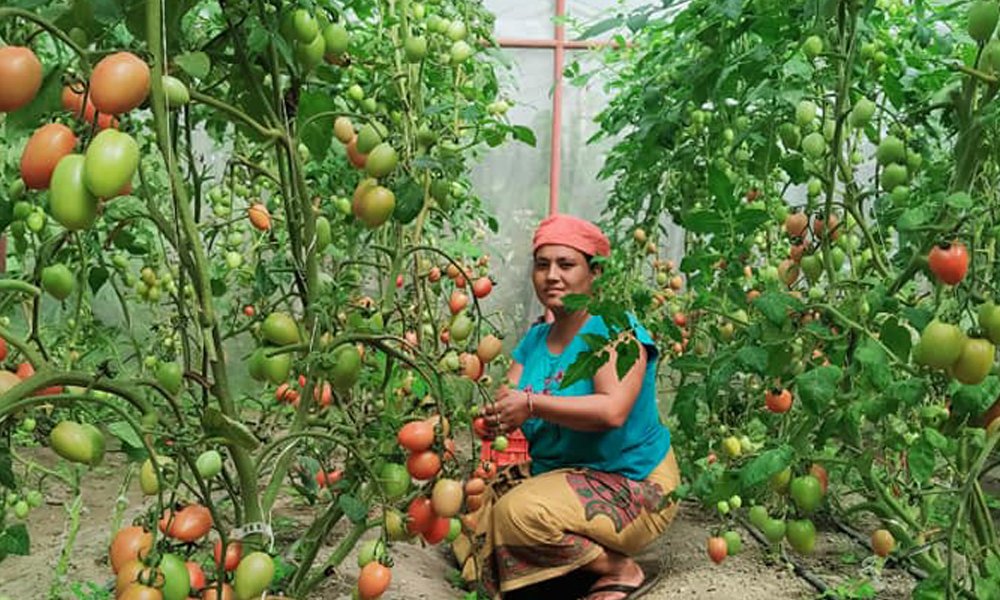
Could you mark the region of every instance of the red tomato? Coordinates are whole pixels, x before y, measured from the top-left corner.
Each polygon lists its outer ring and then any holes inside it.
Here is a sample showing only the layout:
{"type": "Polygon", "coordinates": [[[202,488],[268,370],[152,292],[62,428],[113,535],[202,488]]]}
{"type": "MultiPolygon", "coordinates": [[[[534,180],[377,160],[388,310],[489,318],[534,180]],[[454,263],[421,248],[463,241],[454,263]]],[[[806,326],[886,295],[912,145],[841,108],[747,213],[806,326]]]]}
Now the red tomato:
{"type": "Polygon", "coordinates": [[[359,595],[362,600],[374,600],[381,597],[390,585],[391,581],[391,570],[385,566],[376,561],[372,561],[363,567],[360,573],[358,581],[358,589],[359,595]]]}
{"type": "Polygon", "coordinates": [[[436,453],[430,450],[412,453],[407,461],[407,470],[414,479],[421,480],[430,480],[441,470],[441,459],[436,453]]]}
{"type": "Polygon", "coordinates": [[[431,500],[425,497],[420,496],[413,499],[409,505],[407,511],[407,531],[412,535],[423,533],[431,527],[437,517],[434,513],[431,500]]]}
{"type": "Polygon", "coordinates": [[[292,389],[288,383],[283,383],[275,390],[275,398],[280,402],[285,402],[293,404],[294,406],[298,406],[300,396],[298,390],[292,389]]]}
{"type": "Polygon", "coordinates": [[[317,471],[315,478],[318,486],[322,488],[328,485],[332,485],[338,482],[342,479],[343,473],[340,469],[327,472],[321,470],[317,471]]]}
{"type": "Polygon", "coordinates": [[[61,158],[71,153],[76,145],[77,139],[74,133],[66,126],[58,123],[50,123],[37,129],[30,138],[23,151],[20,164],[21,176],[27,188],[32,189],[47,189],[54,169],[61,158]]]}
{"type": "Polygon", "coordinates": [[[482,461],[474,472],[474,476],[487,480],[493,479],[497,473],[497,466],[491,461],[482,461]]]}
{"type": "Polygon", "coordinates": [[[116,533],[112,541],[109,552],[112,569],[116,573],[128,562],[145,556],[152,549],[153,539],[151,533],[138,526],[130,526],[121,529],[116,533]]]}
{"type": "Polygon", "coordinates": [[[159,530],[168,536],[184,542],[193,542],[198,540],[208,533],[211,529],[213,522],[210,511],[204,506],[197,504],[185,505],[175,512],[169,508],[165,509],[159,523],[159,530]]]}
{"type": "Polygon", "coordinates": [[[793,399],[790,391],[779,387],[775,387],[765,393],[765,404],[768,410],[775,413],[784,413],[789,411],[792,406],[793,399]]]}
{"type": "Polygon", "coordinates": [[[212,582],[202,593],[202,600],[235,600],[236,597],[233,588],[228,584],[224,583],[222,587],[222,592],[220,596],[217,592],[216,583],[212,582]]]}
{"type": "Polygon", "coordinates": [[[428,450],[434,442],[434,428],[432,424],[425,420],[408,422],[400,428],[397,437],[399,444],[404,448],[412,452],[422,452],[428,450]]]}
{"type": "Polygon", "coordinates": [[[473,425],[474,431],[477,436],[482,439],[489,439],[492,437],[488,428],[484,417],[478,417],[473,420],[473,425]]]}
{"type": "Polygon", "coordinates": [[[449,309],[452,314],[456,314],[462,311],[468,304],[468,296],[464,293],[456,290],[452,292],[449,301],[449,309]]]}
{"type": "Polygon", "coordinates": [[[12,112],[24,106],[33,100],[41,86],[42,78],[42,65],[31,49],[18,46],[7,46],[0,48],[0,79],[4,84],[0,89],[0,112],[12,112]]]}
{"type": "Polygon", "coordinates": [[[429,526],[422,534],[424,538],[428,543],[433,545],[439,543],[448,535],[450,528],[450,519],[448,518],[436,517],[429,526]]]}
{"type": "Polygon", "coordinates": [[[99,130],[103,130],[109,128],[117,128],[118,124],[118,120],[112,115],[104,113],[98,113],[90,97],[87,98],[86,106],[84,106],[84,95],[82,88],[78,89],[71,85],[68,85],[63,88],[62,95],[62,105],[64,109],[72,113],[75,118],[81,119],[88,124],[93,124],[96,117],[96,125],[99,130]]]}
{"type": "MultiPolygon", "coordinates": [[[[242,547],[240,541],[230,541],[226,548],[224,563],[224,567],[225,571],[233,571],[239,563],[242,553],[242,547]]],[[[216,568],[221,564],[222,544],[221,540],[216,540],[214,548],[214,556],[216,568]]]]}
{"type": "Polygon", "coordinates": [[[206,580],[204,572],[200,565],[192,561],[187,561],[185,564],[189,574],[191,589],[193,591],[197,591],[206,586],[206,580]]]}
{"type": "Polygon", "coordinates": [[[28,378],[34,375],[35,371],[33,367],[30,363],[26,362],[21,362],[17,367],[15,373],[19,378],[23,380],[28,378]]]}
{"type": "Polygon", "coordinates": [[[728,553],[728,548],[725,539],[721,537],[710,537],[707,543],[707,548],[709,557],[714,563],[719,564],[725,559],[728,553]]]}
{"type": "Polygon", "coordinates": [[[245,316],[249,317],[253,317],[255,314],[255,309],[253,305],[249,304],[244,307],[243,312],[245,316]]]}
{"type": "Polygon", "coordinates": [[[821,465],[817,463],[812,463],[809,473],[815,477],[820,483],[822,493],[825,495],[827,491],[829,483],[829,477],[825,468],[821,465]]]}
{"type": "Polygon", "coordinates": [[[331,384],[327,381],[323,381],[321,384],[316,386],[313,391],[314,400],[322,409],[330,406],[332,402],[332,389],[331,384]]]}
{"type": "Polygon", "coordinates": [[[475,297],[480,299],[489,295],[493,288],[493,284],[489,277],[480,277],[472,284],[472,290],[475,297]]]}
{"type": "Polygon", "coordinates": [[[685,327],[687,323],[687,319],[684,313],[678,312],[673,315],[673,322],[679,327],[685,327]]]}
{"type": "Polygon", "coordinates": [[[439,281],[442,277],[440,268],[435,266],[436,267],[432,267],[428,273],[428,280],[432,283],[439,281]]]}
{"type": "Polygon", "coordinates": [[[955,285],[964,279],[968,269],[969,258],[967,248],[960,242],[944,242],[935,246],[930,252],[928,258],[929,267],[939,281],[951,285],[955,285]]]}
{"type": "Polygon", "coordinates": [[[2,338],[0,338],[0,362],[6,359],[8,353],[7,342],[2,338]]]}
{"type": "Polygon", "coordinates": [[[150,86],[150,71],[148,65],[135,55],[127,52],[119,52],[105,57],[95,66],[91,75],[90,88],[94,106],[101,112],[112,114],[120,114],[131,110],[142,104],[148,95],[150,86]]]}
{"type": "Polygon", "coordinates": [[[793,212],[786,217],[784,225],[787,234],[791,237],[802,237],[808,226],[808,215],[803,212],[793,212]]]}

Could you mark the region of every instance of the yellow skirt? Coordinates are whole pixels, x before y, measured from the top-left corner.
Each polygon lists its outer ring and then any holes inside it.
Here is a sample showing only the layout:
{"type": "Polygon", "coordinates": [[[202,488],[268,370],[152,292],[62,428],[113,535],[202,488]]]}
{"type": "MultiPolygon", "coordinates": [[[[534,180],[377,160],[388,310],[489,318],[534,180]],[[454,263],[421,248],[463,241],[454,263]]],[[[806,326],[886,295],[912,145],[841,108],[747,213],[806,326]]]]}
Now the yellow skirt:
{"type": "Polygon", "coordinates": [[[484,504],[471,516],[476,528],[473,536],[462,535],[452,544],[465,580],[473,584],[478,582],[491,597],[563,575],[595,560],[607,549],[629,556],[635,555],[662,534],[676,515],[678,504],[671,496],[681,480],[673,449],[644,481],[633,481],[621,475],[579,468],[558,469],[532,478],[527,463],[512,465],[501,471],[484,493],[484,504]]]}

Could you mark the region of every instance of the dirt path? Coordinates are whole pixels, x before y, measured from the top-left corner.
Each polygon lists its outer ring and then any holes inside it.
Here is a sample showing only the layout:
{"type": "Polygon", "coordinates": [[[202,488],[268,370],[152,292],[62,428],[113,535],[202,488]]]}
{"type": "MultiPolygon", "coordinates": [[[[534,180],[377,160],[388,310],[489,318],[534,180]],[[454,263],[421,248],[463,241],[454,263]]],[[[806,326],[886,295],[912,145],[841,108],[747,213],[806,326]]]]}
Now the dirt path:
{"type": "MultiPolygon", "coordinates": [[[[685,507],[664,538],[648,551],[665,555],[665,572],[660,582],[645,598],[652,600],[674,598],[770,600],[810,598],[816,594],[805,582],[782,567],[766,564],[764,550],[744,532],[744,552],[716,567],[705,554],[705,542],[711,522],[698,508],[685,507]]],[[[100,595],[78,595],[70,591],[74,583],[86,590],[88,581],[101,587],[112,583],[111,572],[106,560],[112,517],[122,471],[122,463],[113,459],[86,478],[83,495],[85,510],[61,597],[69,599],[104,598],[100,595]]],[[[0,599],[6,594],[12,600],[47,598],[66,533],[64,503],[72,500],[62,489],[54,487],[46,492],[46,504],[31,513],[28,522],[32,543],[32,555],[25,557],[10,557],[0,563],[0,599]]],[[[442,549],[411,544],[396,544],[393,548],[393,582],[385,599],[426,600],[460,598],[464,595],[449,584],[447,578],[453,567],[442,549]]],[[[857,573],[858,565],[843,565],[844,554],[861,550],[843,536],[824,533],[809,567],[832,581],[844,580],[857,573]]],[[[357,570],[353,554],[344,563],[342,577],[333,580],[309,600],[327,600],[350,597],[350,588],[357,570]]],[[[903,574],[888,571],[878,590],[878,598],[905,598],[913,582],[903,574]]],[[[142,497],[134,480],[127,496],[126,522],[141,511],[142,497]]],[[[290,518],[307,515],[303,510],[294,510],[290,518]]],[[[46,451],[40,449],[36,454],[41,459],[46,451]]]]}

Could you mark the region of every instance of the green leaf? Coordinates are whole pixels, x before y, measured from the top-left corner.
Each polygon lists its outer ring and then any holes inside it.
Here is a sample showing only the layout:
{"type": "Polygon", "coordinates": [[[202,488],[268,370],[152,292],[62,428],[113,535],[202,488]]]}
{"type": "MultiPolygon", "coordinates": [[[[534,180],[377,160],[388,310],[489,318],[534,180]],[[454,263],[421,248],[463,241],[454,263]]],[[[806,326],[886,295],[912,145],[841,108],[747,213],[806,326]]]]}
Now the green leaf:
{"type": "Polygon", "coordinates": [[[973,207],[973,199],[967,192],[957,192],[952,194],[945,199],[945,203],[950,207],[957,209],[968,209],[973,207]]]}
{"type": "Polygon", "coordinates": [[[526,144],[532,147],[535,147],[537,143],[536,137],[533,131],[526,126],[516,125],[511,128],[512,137],[516,140],[526,144]]]}
{"type": "Polygon", "coordinates": [[[323,113],[329,113],[337,109],[335,97],[329,93],[307,92],[301,95],[299,103],[299,111],[297,115],[297,120],[300,138],[305,144],[316,161],[321,161],[326,155],[331,143],[332,138],[331,133],[335,116],[331,113],[321,117],[314,116],[323,113]]]}
{"type": "Polygon", "coordinates": [[[926,483],[934,472],[935,464],[935,448],[924,438],[919,438],[910,448],[908,454],[908,464],[910,472],[914,479],[918,483],[926,483]]]}
{"type": "Polygon", "coordinates": [[[953,383],[949,390],[952,402],[951,409],[956,416],[978,416],[987,410],[993,403],[1000,391],[1000,379],[993,375],[989,375],[982,383],[975,385],[967,385],[956,382],[953,383]]]}
{"type": "Polygon", "coordinates": [[[623,23],[622,15],[615,15],[617,16],[607,18],[599,22],[592,25],[579,36],[576,40],[584,40],[589,39],[621,26],[623,23]]]}
{"type": "Polygon", "coordinates": [[[591,379],[603,365],[607,363],[610,358],[610,353],[606,351],[598,353],[581,353],[566,371],[559,389],[564,389],[579,381],[591,379]]]}
{"type": "Polygon", "coordinates": [[[767,291],[754,300],[753,305],[762,312],[765,316],[772,324],[780,326],[784,324],[788,320],[789,296],[771,291],[767,291]]]}
{"type": "Polygon", "coordinates": [[[126,421],[116,421],[107,425],[107,430],[123,443],[133,448],[142,448],[144,447],[141,439],[132,427],[126,421]]]}
{"type": "Polygon", "coordinates": [[[567,294],[562,299],[565,308],[572,311],[581,309],[587,307],[590,300],[590,296],[583,294],[567,294]]]}
{"type": "Polygon", "coordinates": [[[724,231],[726,223],[725,219],[714,211],[706,210],[694,210],[686,214],[683,219],[682,224],[685,228],[695,233],[718,233],[724,231]]]}
{"type": "Polygon", "coordinates": [[[619,380],[622,380],[639,358],[639,350],[640,346],[637,340],[633,338],[629,338],[617,344],[616,349],[617,354],[616,361],[616,372],[619,380]]]}
{"type": "Polygon", "coordinates": [[[928,427],[924,428],[922,433],[924,438],[931,446],[940,451],[946,451],[949,445],[949,442],[947,438],[935,429],[928,427]]]}
{"type": "Polygon", "coordinates": [[[766,451],[755,458],[742,469],[740,473],[741,484],[745,488],[751,488],[767,482],[769,478],[783,470],[791,464],[794,457],[794,451],[790,446],[784,445],[777,448],[766,451]]]}
{"type": "Polygon", "coordinates": [[[837,393],[837,385],[842,375],[841,368],[834,366],[826,366],[810,370],[796,377],[796,388],[805,407],[811,412],[817,415],[823,414],[837,393]]]}
{"type": "Polygon", "coordinates": [[[7,555],[14,555],[27,556],[30,552],[30,540],[27,528],[24,524],[17,524],[7,527],[0,535],[0,556],[7,555]]]}
{"type": "Polygon", "coordinates": [[[767,350],[763,348],[751,346],[745,346],[737,352],[736,357],[741,364],[759,374],[763,374],[767,368],[768,364],[769,354],[767,350]]]}
{"type": "Polygon", "coordinates": [[[672,412],[677,415],[681,430],[686,432],[693,433],[696,431],[699,399],[703,397],[703,391],[701,385],[689,383],[682,386],[678,391],[672,407],[672,412]]]}
{"type": "Polygon", "coordinates": [[[144,217],[147,213],[145,202],[134,196],[126,196],[128,197],[118,198],[113,202],[105,202],[103,215],[105,219],[112,221],[119,221],[144,217]]]}
{"type": "Polygon", "coordinates": [[[100,267],[95,267],[90,270],[88,274],[88,283],[91,289],[91,293],[96,295],[97,293],[107,281],[109,277],[109,272],[106,268],[100,267]]]}
{"type": "Polygon", "coordinates": [[[214,278],[210,280],[210,285],[211,291],[213,296],[217,298],[223,296],[227,291],[227,286],[223,278],[214,278]]]}
{"type": "Polygon", "coordinates": [[[368,509],[366,505],[350,494],[341,494],[338,499],[338,505],[351,522],[356,524],[366,521],[368,509]]]}
{"type": "Polygon", "coordinates": [[[731,208],[738,203],[734,194],[735,186],[730,180],[726,173],[713,164],[709,169],[708,176],[708,186],[710,191],[718,206],[724,210],[731,208]]]}
{"type": "Polygon", "coordinates": [[[198,51],[186,53],[174,57],[173,62],[191,77],[198,79],[203,79],[209,74],[211,67],[211,61],[206,53],[198,51]]]}
{"type": "Polygon", "coordinates": [[[912,344],[910,331],[898,323],[897,319],[893,317],[886,320],[881,327],[880,338],[885,345],[903,362],[908,362],[912,344]]]}
{"type": "Polygon", "coordinates": [[[590,350],[599,350],[607,345],[610,339],[601,335],[589,333],[583,333],[581,337],[590,350]]]}

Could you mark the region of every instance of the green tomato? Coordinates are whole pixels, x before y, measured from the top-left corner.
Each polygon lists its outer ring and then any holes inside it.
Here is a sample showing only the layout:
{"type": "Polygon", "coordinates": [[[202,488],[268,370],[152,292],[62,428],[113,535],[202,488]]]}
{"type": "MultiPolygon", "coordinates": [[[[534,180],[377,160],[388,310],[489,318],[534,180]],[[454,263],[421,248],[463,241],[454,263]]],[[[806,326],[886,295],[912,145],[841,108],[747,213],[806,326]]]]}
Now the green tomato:
{"type": "Polygon", "coordinates": [[[827,147],[826,141],[821,133],[814,132],[807,135],[802,141],[802,147],[803,151],[809,158],[816,159],[822,158],[826,151],[827,147]]]}
{"type": "Polygon", "coordinates": [[[62,301],[69,297],[75,288],[75,279],[71,271],[63,263],[57,263],[43,268],[41,275],[41,285],[44,290],[58,300],[62,301]]]}
{"type": "Polygon", "coordinates": [[[808,555],[812,553],[815,545],[816,537],[816,530],[814,524],[808,519],[791,521],[787,526],[787,530],[786,534],[788,542],[795,551],[804,555],[808,555]]]}
{"type": "Polygon", "coordinates": [[[448,543],[452,542],[460,536],[461,532],[461,522],[458,518],[452,517],[449,524],[449,531],[444,541],[448,543]]]}
{"type": "Polygon", "coordinates": [[[259,597],[270,585],[274,577],[275,567],[272,558],[265,553],[257,551],[243,557],[236,569],[233,581],[234,592],[238,600],[249,600],[259,597]]]}
{"type": "Polygon", "coordinates": [[[101,462],[104,452],[104,438],[98,429],[89,423],[82,424],[70,421],[61,421],[50,433],[50,445],[57,454],[68,461],[95,466],[101,462]]]}
{"type": "Polygon", "coordinates": [[[996,347],[989,340],[982,338],[967,338],[963,344],[961,354],[951,368],[951,373],[953,377],[962,383],[969,385],[977,385],[982,382],[991,370],[996,354],[996,347]]]}
{"type": "Polygon", "coordinates": [[[742,498],[738,495],[732,495],[729,500],[729,504],[732,509],[737,510],[741,508],[742,504],[742,498]]]}
{"type": "Polygon", "coordinates": [[[357,561],[358,567],[362,568],[366,565],[376,560],[380,560],[385,557],[386,553],[385,546],[380,538],[369,540],[362,543],[358,550],[357,561]]]}
{"type": "Polygon", "coordinates": [[[314,68],[322,62],[325,52],[325,44],[323,36],[316,35],[310,42],[299,42],[295,44],[295,55],[296,59],[302,68],[306,70],[310,70],[314,68]]]}
{"type": "Polygon", "coordinates": [[[288,380],[291,370],[292,357],[291,353],[287,352],[263,357],[263,370],[266,380],[275,385],[280,385],[288,380]]]}
{"type": "Polygon", "coordinates": [[[181,365],[176,362],[171,361],[167,362],[162,362],[158,367],[156,373],[156,379],[170,394],[176,396],[182,388],[183,380],[183,369],[181,365]]]}
{"type": "Polygon", "coordinates": [[[225,261],[228,268],[232,270],[239,268],[243,263],[243,256],[240,252],[234,251],[228,251],[225,256],[225,261]]]}
{"type": "Polygon", "coordinates": [[[26,495],[26,501],[30,507],[35,508],[41,506],[44,500],[43,494],[38,490],[29,490],[26,495]]]}
{"type": "Polygon", "coordinates": [[[390,174],[396,167],[398,163],[398,156],[396,150],[386,142],[378,144],[369,154],[365,166],[366,171],[368,175],[374,178],[381,178],[390,174]]]}
{"type": "Polygon", "coordinates": [[[509,441],[507,437],[503,435],[497,435],[494,439],[491,445],[492,449],[499,452],[505,452],[509,445],[509,441]]]}
{"type": "MultiPolygon", "coordinates": [[[[151,458],[147,458],[143,463],[140,469],[140,487],[144,494],[149,495],[153,495],[158,493],[160,488],[159,480],[151,458]]],[[[157,463],[160,469],[161,476],[165,482],[170,483],[170,478],[169,474],[172,470],[173,461],[170,457],[164,456],[157,456],[157,463]]]]}
{"type": "Polygon", "coordinates": [[[356,102],[361,102],[361,100],[365,98],[365,94],[363,90],[360,85],[356,84],[352,84],[347,90],[348,97],[356,102]]]}
{"type": "Polygon", "coordinates": [[[375,99],[371,97],[365,97],[360,102],[360,106],[363,112],[370,114],[375,113],[378,107],[378,105],[375,99]]]}
{"type": "Polygon", "coordinates": [[[797,104],[795,115],[796,124],[801,127],[804,127],[812,123],[815,119],[817,114],[818,108],[815,103],[808,100],[802,100],[797,104]]]}
{"type": "Polygon", "coordinates": [[[908,180],[908,172],[906,166],[899,164],[889,164],[884,167],[882,172],[881,179],[882,189],[891,193],[896,188],[905,185],[908,180]]]}
{"type": "Polygon", "coordinates": [[[982,43],[990,39],[997,25],[1000,14],[1000,6],[994,0],[976,0],[969,9],[968,13],[967,30],[970,36],[977,42],[982,43]]]}
{"type": "Polygon", "coordinates": [[[793,479],[789,487],[789,492],[792,499],[798,510],[805,514],[810,514],[821,504],[823,495],[821,484],[818,478],[812,475],[804,475],[793,479]]]}
{"type": "Polygon", "coordinates": [[[890,135],[886,135],[880,142],[876,151],[876,158],[878,163],[882,165],[893,163],[904,163],[906,160],[906,150],[904,142],[896,136],[890,135]]]}
{"type": "Polygon", "coordinates": [[[186,105],[190,102],[190,95],[187,87],[181,80],[169,75],[163,75],[162,82],[168,108],[177,108],[186,105]]]}
{"type": "Polygon", "coordinates": [[[306,44],[312,43],[319,33],[319,28],[318,23],[313,15],[308,11],[304,9],[297,9],[292,16],[292,26],[295,38],[299,43],[306,44]]]}
{"type": "Polygon", "coordinates": [[[349,46],[350,37],[348,31],[342,24],[337,23],[333,23],[328,25],[323,29],[322,36],[324,40],[326,54],[333,56],[339,56],[345,53],[349,46]]]}
{"type": "Polygon", "coordinates": [[[50,184],[49,207],[53,218],[68,230],[77,231],[89,228],[97,218],[97,198],[89,191],[85,181],[85,156],[80,154],[69,154],[62,158],[54,169],[50,184]]]}
{"type": "Polygon", "coordinates": [[[387,463],[382,466],[379,472],[378,480],[383,492],[388,500],[393,501],[403,498],[409,490],[411,483],[411,477],[405,466],[395,463],[387,463]]]}
{"type": "Polygon", "coordinates": [[[161,591],[164,600],[185,600],[191,591],[190,575],[183,559],[174,553],[164,553],[158,566],[163,574],[164,583],[161,591]]]}
{"type": "Polygon", "coordinates": [[[330,373],[331,381],[334,388],[341,391],[351,388],[358,379],[360,374],[361,366],[361,357],[357,348],[350,344],[346,344],[334,350],[334,357],[335,363],[330,373]]]}
{"type": "Polygon", "coordinates": [[[31,417],[25,417],[21,422],[19,427],[21,431],[28,433],[33,432],[36,427],[36,420],[31,417]]]}
{"type": "Polygon", "coordinates": [[[467,31],[465,24],[462,22],[457,20],[450,23],[446,31],[446,35],[451,41],[455,42],[466,39],[467,31]]]}
{"type": "Polygon", "coordinates": [[[451,339],[457,342],[461,342],[467,339],[471,334],[474,327],[474,322],[464,311],[454,316],[451,322],[449,328],[451,339]]]}
{"type": "Polygon", "coordinates": [[[958,360],[964,346],[965,336],[961,329],[954,325],[944,323],[935,319],[925,327],[920,338],[920,363],[933,368],[944,369],[950,367],[958,360]]]}
{"type": "Polygon", "coordinates": [[[272,344],[280,346],[290,345],[299,343],[300,337],[298,325],[293,317],[286,313],[282,312],[272,312],[266,318],[261,327],[261,334],[264,340],[272,344]]]}
{"type": "Polygon", "coordinates": [[[468,43],[463,40],[460,40],[453,43],[449,50],[450,60],[452,64],[460,64],[466,61],[473,55],[475,51],[468,43]]]}
{"type": "Polygon", "coordinates": [[[316,244],[315,248],[317,253],[321,253],[329,246],[332,241],[332,236],[331,225],[328,219],[324,216],[318,216],[315,225],[315,234],[316,244]]]}
{"type": "Polygon", "coordinates": [[[726,541],[727,547],[727,555],[732,556],[738,554],[742,549],[742,541],[738,532],[730,530],[723,533],[722,537],[726,541]]]}
{"type": "Polygon", "coordinates": [[[861,128],[867,125],[871,120],[874,115],[876,108],[875,103],[866,97],[860,97],[849,114],[849,122],[852,127],[861,128]]]}
{"type": "Polygon", "coordinates": [[[784,520],[780,519],[773,519],[769,518],[760,529],[767,539],[772,543],[778,543],[784,538],[786,531],[786,524],[784,520]]]}
{"type": "Polygon", "coordinates": [[[198,472],[203,478],[210,479],[215,477],[222,471],[223,461],[221,454],[215,450],[208,450],[199,455],[196,461],[196,468],[198,472]]]}
{"type": "Polygon", "coordinates": [[[979,326],[990,340],[995,344],[1000,344],[1000,308],[991,299],[979,307],[978,314],[978,322],[979,326]]]}
{"type": "Polygon", "coordinates": [[[824,45],[822,39],[816,35],[810,35],[804,42],[802,47],[805,55],[811,59],[815,58],[822,53],[824,45]]]}
{"type": "Polygon", "coordinates": [[[26,201],[18,201],[14,203],[13,214],[14,219],[21,221],[25,220],[34,212],[34,208],[32,204],[26,201]]]}
{"type": "Polygon", "coordinates": [[[30,213],[25,221],[27,229],[34,233],[39,233],[44,229],[46,222],[46,215],[40,210],[35,210],[30,213]]]}
{"type": "Polygon", "coordinates": [[[753,505],[748,512],[748,516],[750,523],[759,529],[763,529],[764,525],[770,520],[768,513],[765,507],[761,505],[753,505]]]}
{"type": "Polygon", "coordinates": [[[418,63],[426,57],[428,45],[426,37],[420,36],[416,36],[410,35],[404,42],[403,50],[406,61],[410,63],[418,63]]]}
{"type": "Polygon", "coordinates": [[[800,262],[801,269],[806,276],[810,283],[815,283],[821,277],[823,270],[823,264],[821,256],[818,252],[811,255],[803,256],[800,262]]]}
{"type": "Polygon", "coordinates": [[[136,141],[128,134],[110,128],[102,131],[92,140],[85,153],[85,183],[90,193],[101,198],[110,198],[115,196],[133,179],[139,163],[139,147],[136,141]]]}
{"type": "Polygon", "coordinates": [[[30,508],[26,500],[20,500],[15,503],[13,508],[15,516],[20,519],[24,519],[28,516],[30,508]]]}
{"type": "Polygon", "coordinates": [[[717,504],[717,508],[718,512],[722,515],[727,515],[730,511],[730,507],[729,503],[725,500],[720,500],[717,504]]]}

